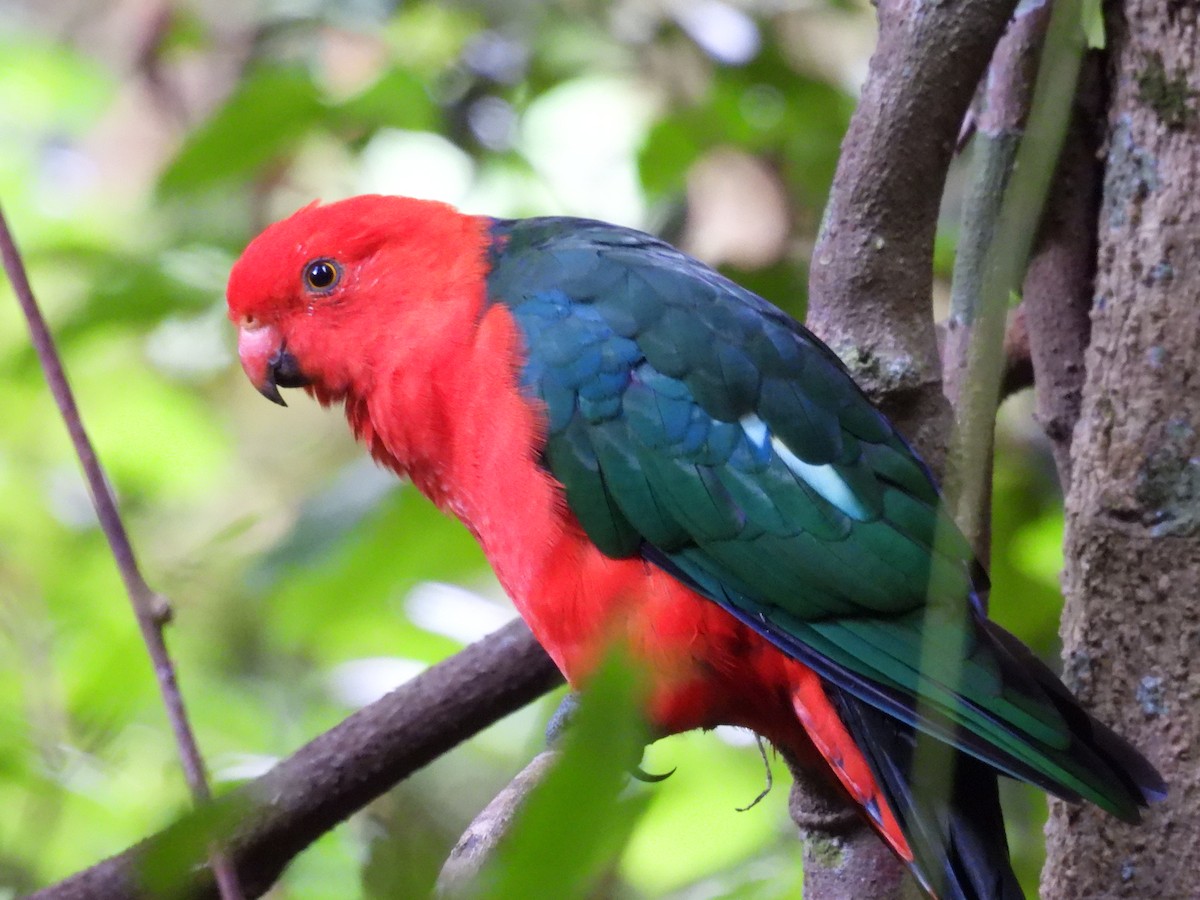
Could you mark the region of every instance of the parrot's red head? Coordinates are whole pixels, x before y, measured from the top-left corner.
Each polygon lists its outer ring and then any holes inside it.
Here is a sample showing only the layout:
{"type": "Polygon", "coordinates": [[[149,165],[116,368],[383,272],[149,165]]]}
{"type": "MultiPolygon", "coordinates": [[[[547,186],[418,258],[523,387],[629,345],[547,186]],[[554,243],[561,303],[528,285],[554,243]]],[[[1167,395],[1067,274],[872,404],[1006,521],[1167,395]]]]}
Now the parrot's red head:
{"type": "Polygon", "coordinates": [[[485,220],[463,215],[442,203],[368,194],[323,206],[315,203],[270,226],[251,243],[232,269],[227,289],[229,316],[238,329],[238,349],[242,367],[256,388],[274,402],[283,404],[278,387],[307,387],[323,402],[336,401],[352,390],[369,390],[378,360],[374,354],[382,336],[388,336],[391,356],[406,344],[418,353],[424,340],[436,340],[449,318],[482,301],[485,220]]]}

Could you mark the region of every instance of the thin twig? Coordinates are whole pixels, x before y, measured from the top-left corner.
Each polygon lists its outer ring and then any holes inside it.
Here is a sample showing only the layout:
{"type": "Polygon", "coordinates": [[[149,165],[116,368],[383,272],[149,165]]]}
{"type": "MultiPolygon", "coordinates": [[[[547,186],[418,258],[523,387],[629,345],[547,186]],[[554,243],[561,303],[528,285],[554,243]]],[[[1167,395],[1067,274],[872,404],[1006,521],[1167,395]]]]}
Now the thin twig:
{"type": "MultiPolygon", "coordinates": [[[[211,795],[202,758],[185,712],[174,669],[165,645],[163,628],[170,617],[170,608],[166,600],[147,585],[138,567],[133,549],[102,467],[84,427],[79,411],[48,327],[33,294],[21,257],[4,215],[0,209],[0,249],[5,269],[28,324],[33,344],[52,394],[64,421],[84,473],[100,525],[107,539],[123,581],[149,654],[175,738],[186,779],[194,801],[199,806],[211,802],[211,795]]],[[[231,869],[214,847],[211,859],[220,884],[222,900],[239,900],[241,893],[231,869]]]]}
{"type": "Polygon", "coordinates": [[[538,754],[475,818],[463,833],[447,858],[438,877],[435,893],[437,897],[447,899],[470,895],[477,887],[477,879],[488,863],[494,858],[496,851],[531,792],[543,782],[559,758],[560,750],[548,749],[538,754]]]}
{"type": "MultiPolygon", "coordinates": [[[[414,772],[494,722],[524,706],[563,682],[562,676],[522,621],[517,620],[433,667],[309,742],[262,776],[215,801],[209,809],[216,821],[231,823],[223,833],[224,845],[249,898],[264,895],[290,861],[312,842],[414,772]]],[[[138,900],[145,896],[135,877],[149,859],[160,859],[169,870],[163,877],[178,897],[206,900],[217,896],[211,873],[205,864],[202,842],[179,846],[202,824],[185,819],[130,848],[32,896],[29,900],[138,900]]]]}

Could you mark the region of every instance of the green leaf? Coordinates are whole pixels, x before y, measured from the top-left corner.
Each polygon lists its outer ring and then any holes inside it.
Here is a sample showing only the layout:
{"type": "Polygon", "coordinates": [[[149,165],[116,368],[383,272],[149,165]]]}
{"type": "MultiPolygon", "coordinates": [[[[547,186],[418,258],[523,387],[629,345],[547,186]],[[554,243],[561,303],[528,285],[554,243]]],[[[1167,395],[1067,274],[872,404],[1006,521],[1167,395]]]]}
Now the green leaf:
{"type": "Polygon", "coordinates": [[[57,330],[58,340],[66,342],[85,336],[98,327],[128,326],[134,329],[148,328],[172,313],[200,311],[211,307],[220,296],[228,260],[211,248],[194,247],[157,255],[144,251],[138,254],[77,245],[31,255],[41,266],[53,265],[86,276],[89,287],[82,304],[67,316],[57,330]],[[183,271],[174,263],[186,256],[191,267],[201,270],[193,275],[183,271]],[[212,279],[206,283],[198,276],[207,276],[212,279]]]}
{"type": "Polygon", "coordinates": [[[491,898],[557,898],[586,896],[623,849],[649,798],[644,792],[623,798],[617,796],[639,758],[648,734],[637,712],[642,689],[637,673],[619,658],[612,656],[595,676],[568,731],[562,756],[552,771],[531,794],[480,880],[480,896],[491,898]]]}
{"type": "Polygon", "coordinates": [[[190,878],[190,871],[196,860],[207,858],[209,848],[213,842],[228,834],[252,813],[253,803],[243,794],[235,794],[186,813],[148,843],[138,861],[138,882],[154,897],[188,896],[186,889],[190,878]]]}
{"type": "Polygon", "coordinates": [[[163,195],[181,194],[201,190],[222,182],[244,179],[250,172],[292,150],[304,134],[324,118],[326,110],[320,99],[318,90],[306,68],[273,66],[258,69],[243,81],[223,106],[191,135],[161,177],[158,186],[163,195]]]}
{"type": "Polygon", "coordinates": [[[681,176],[701,155],[703,148],[689,123],[679,116],[662,119],[652,126],[639,154],[638,164],[641,181],[647,192],[653,195],[666,194],[681,187],[681,176]]]}
{"type": "Polygon", "coordinates": [[[373,130],[382,127],[419,131],[434,130],[437,123],[437,109],[423,83],[412,72],[400,67],[391,67],[374,84],[331,109],[331,118],[347,126],[373,130]]]}

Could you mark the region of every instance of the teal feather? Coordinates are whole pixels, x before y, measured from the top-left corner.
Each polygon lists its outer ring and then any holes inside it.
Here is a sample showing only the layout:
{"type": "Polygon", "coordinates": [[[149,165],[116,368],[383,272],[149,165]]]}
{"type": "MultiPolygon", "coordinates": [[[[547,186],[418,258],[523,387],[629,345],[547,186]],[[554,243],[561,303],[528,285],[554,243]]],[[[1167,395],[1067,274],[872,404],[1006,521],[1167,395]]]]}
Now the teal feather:
{"type": "MultiPolygon", "coordinates": [[[[525,338],[522,389],[545,406],[549,427],[543,462],[564,487],[569,506],[597,547],[613,557],[641,555],[692,586],[837,686],[849,698],[873,705],[902,724],[933,734],[1001,771],[1073,798],[1083,797],[1126,819],[1162,787],[1155,772],[1126,744],[1086,714],[1053,676],[982,615],[977,596],[983,582],[969,546],[939,504],[937,488],[923,463],[861,392],[832,352],[789,316],[687,256],[648,235],[586,220],[537,219],[494,223],[488,298],[509,308],[525,338]],[[931,647],[953,659],[954,683],[942,683],[921,663],[931,647]]],[[[861,727],[875,730],[876,720],[866,716],[861,727]]]]}

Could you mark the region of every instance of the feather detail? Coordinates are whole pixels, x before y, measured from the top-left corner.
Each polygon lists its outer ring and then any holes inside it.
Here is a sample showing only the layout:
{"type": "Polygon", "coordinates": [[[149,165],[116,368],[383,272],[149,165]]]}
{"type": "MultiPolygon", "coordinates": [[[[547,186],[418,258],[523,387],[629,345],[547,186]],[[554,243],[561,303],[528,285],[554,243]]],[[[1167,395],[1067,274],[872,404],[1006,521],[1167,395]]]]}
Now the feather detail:
{"type": "Polygon", "coordinates": [[[350,427],[376,460],[403,475],[471,530],[533,633],[574,685],[586,680],[611,640],[629,646],[652,678],[648,715],[661,733],[727,724],[751,728],[805,760],[821,760],[929,892],[957,900],[1009,900],[1020,895],[1008,861],[996,795],[997,772],[1025,779],[1070,799],[1085,798],[1128,820],[1166,790],[1151,764],[1083,709],[1052,673],[1010,636],[985,619],[976,597],[984,580],[967,544],[944,513],[930,473],[824,345],[782,311],[649,235],[592,221],[557,218],[499,221],[461,215],[443,204],[389,197],[362,197],[302,210],[256,238],[232,270],[228,292],[230,318],[259,336],[248,373],[272,397],[271,351],[290,360],[286,385],[303,383],[322,404],[343,402],[350,427]],[[952,764],[948,794],[933,797],[914,774],[914,750],[921,735],[936,743],[952,764]],[[307,290],[300,275],[314,259],[331,262],[340,274],[328,290],[307,290]],[[954,660],[955,677],[933,677],[922,657],[929,646],[954,660]]]}

